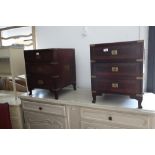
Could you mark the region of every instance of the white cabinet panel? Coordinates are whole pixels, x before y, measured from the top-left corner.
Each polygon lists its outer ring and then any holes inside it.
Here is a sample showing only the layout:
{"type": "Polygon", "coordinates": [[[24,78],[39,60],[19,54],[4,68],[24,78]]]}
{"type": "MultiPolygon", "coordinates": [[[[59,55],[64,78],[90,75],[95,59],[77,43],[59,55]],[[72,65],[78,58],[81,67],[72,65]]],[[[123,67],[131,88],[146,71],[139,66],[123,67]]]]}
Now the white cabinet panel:
{"type": "Polygon", "coordinates": [[[103,121],[115,124],[115,125],[119,125],[129,128],[148,128],[148,124],[149,120],[148,119],[148,115],[144,114],[143,115],[141,114],[127,113],[120,111],[121,112],[117,112],[110,110],[103,110],[87,108],[81,108],[81,119],[86,119],[90,120],[103,121]]]}
{"type": "Polygon", "coordinates": [[[45,114],[34,112],[24,111],[25,125],[26,128],[33,129],[65,129],[67,127],[66,124],[66,119],[64,117],[53,115],[45,114]]]}
{"type": "Polygon", "coordinates": [[[22,101],[23,108],[26,110],[30,110],[42,113],[46,113],[60,115],[64,116],[66,115],[65,110],[65,106],[59,105],[50,104],[35,102],[30,102],[24,101],[23,103],[22,101]]]}

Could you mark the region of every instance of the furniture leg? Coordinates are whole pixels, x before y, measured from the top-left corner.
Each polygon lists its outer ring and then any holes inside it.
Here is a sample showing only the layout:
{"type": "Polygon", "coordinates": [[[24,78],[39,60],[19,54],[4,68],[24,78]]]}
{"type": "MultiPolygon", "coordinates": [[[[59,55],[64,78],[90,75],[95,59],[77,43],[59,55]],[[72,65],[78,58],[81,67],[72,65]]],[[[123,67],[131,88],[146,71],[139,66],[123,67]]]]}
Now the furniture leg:
{"type": "Polygon", "coordinates": [[[93,98],[92,103],[96,103],[96,94],[93,94],[92,96],[93,98]]]}

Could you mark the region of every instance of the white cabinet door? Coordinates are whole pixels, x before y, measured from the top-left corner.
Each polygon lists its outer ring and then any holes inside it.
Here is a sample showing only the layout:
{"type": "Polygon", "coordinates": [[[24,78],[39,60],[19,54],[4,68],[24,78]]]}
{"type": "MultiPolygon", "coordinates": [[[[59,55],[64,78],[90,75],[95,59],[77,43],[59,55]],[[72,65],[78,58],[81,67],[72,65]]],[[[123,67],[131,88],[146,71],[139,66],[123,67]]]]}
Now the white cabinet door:
{"type": "Polygon", "coordinates": [[[77,106],[66,106],[67,108],[66,107],[67,111],[67,115],[68,119],[69,128],[74,129],[79,129],[80,127],[80,108],[77,106]]]}
{"type": "Polygon", "coordinates": [[[53,115],[41,113],[26,111],[24,111],[25,125],[26,128],[33,129],[65,129],[67,127],[66,118],[62,116],[53,115]]]}

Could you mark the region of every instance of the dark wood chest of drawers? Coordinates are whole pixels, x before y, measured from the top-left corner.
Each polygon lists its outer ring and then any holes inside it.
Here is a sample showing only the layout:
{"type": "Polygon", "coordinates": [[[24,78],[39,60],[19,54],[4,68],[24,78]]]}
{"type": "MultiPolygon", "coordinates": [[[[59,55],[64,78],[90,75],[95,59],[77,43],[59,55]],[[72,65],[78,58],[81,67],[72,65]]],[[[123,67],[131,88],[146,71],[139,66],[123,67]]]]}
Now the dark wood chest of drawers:
{"type": "Polygon", "coordinates": [[[104,93],[129,95],[130,97],[138,100],[138,108],[142,108],[141,104],[142,100],[143,90],[143,50],[144,42],[140,40],[141,41],[119,42],[115,43],[95,44],[90,45],[91,70],[91,79],[93,102],[94,104],[96,101],[96,96],[101,95],[104,93]]]}
{"type": "Polygon", "coordinates": [[[58,92],[63,88],[71,84],[72,84],[75,91],[76,87],[76,81],[75,62],[75,50],[73,49],[58,49],[55,48],[51,49],[45,49],[29,50],[25,50],[24,53],[26,68],[26,69],[28,88],[31,96],[32,90],[36,88],[47,89],[54,93],[55,97],[55,99],[58,99],[58,92]]]}

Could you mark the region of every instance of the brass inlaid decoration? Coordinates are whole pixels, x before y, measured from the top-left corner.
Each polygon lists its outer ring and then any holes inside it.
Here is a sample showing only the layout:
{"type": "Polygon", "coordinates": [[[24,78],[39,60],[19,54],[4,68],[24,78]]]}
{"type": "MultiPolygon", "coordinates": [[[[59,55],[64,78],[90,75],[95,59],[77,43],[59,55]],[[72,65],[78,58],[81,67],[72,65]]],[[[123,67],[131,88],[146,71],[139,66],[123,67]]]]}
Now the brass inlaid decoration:
{"type": "Polygon", "coordinates": [[[91,78],[96,78],[96,76],[94,75],[92,75],[91,78]]]}
{"type": "Polygon", "coordinates": [[[136,62],[143,62],[143,59],[136,59],[136,62]]]}
{"type": "Polygon", "coordinates": [[[137,80],[143,80],[143,77],[136,77],[137,80]]]}

